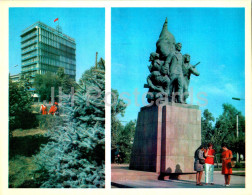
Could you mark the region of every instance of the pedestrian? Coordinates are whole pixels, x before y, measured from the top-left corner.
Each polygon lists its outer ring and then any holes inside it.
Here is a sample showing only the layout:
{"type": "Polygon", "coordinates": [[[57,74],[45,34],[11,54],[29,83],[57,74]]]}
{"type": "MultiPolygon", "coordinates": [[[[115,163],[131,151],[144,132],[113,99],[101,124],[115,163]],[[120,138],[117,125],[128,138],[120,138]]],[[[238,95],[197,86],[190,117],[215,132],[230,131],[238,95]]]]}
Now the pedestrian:
{"type": "Polygon", "coordinates": [[[214,185],[213,179],[214,171],[214,160],[215,150],[213,149],[213,145],[210,143],[208,143],[208,146],[206,150],[205,148],[204,154],[206,158],[205,161],[205,180],[206,186],[209,182],[212,185],[214,185]]]}
{"type": "Polygon", "coordinates": [[[202,186],[203,184],[201,182],[202,175],[203,173],[205,160],[204,155],[204,148],[202,144],[195,152],[194,157],[195,161],[194,162],[194,169],[196,172],[196,185],[202,186]]]}
{"type": "Polygon", "coordinates": [[[232,171],[231,159],[233,158],[232,151],[228,149],[226,144],[224,142],[221,146],[223,150],[221,157],[222,155],[222,174],[224,175],[225,183],[224,185],[226,186],[230,186],[230,182],[232,171]]]}
{"type": "Polygon", "coordinates": [[[57,102],[55,102],[55,105],[57,109],[56,108],[55,115],[58,116],[59,116],[59,106],[57,102]]]}
{"type": "Polygon", "coordinates": [[[57,107],[55,103],[58,103],[56,102],[55,101],[54,105],[52,105],[50,109],[48,114],[55,115],[56,111],[57,111],[57,107]]]}
{"type": "Polygon", "coordinates": [[[45,102],[44,100],[40,108],[40,112],[42,115],[46,115],[47,113],[47,105],[46,107],[45,102]]]}

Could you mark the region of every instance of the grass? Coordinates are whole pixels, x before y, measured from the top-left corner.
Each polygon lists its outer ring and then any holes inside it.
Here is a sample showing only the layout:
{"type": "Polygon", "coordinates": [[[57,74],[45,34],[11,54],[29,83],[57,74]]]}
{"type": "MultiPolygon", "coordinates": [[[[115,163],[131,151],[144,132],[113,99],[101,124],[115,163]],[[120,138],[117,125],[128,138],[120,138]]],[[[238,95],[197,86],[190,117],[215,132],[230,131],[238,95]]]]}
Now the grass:
{"type": "Polygon", "coordinates": [[[35,188],[40,186],[35,181],[35,179],[40,176],[37,173],[35,176],[34,172],[36,169],[36,164],[34,163],[34,159],[33,155],[35,155],[39,151],[41,144],[46,144],[49,139],[43,136],[46,131],[41,129],[32,129],[24,130],[18,129],[13,131],[12,136],[9,140],[9,188],[35,188]]]}
{"type": "Polygon", "coordinates": [[[33,129],[24,130],[20,129],[15,130],[12,132],[12,136],[15,137],[22,137],[27,136],[42,135],[44,134],[48,131],[41,129],[37,128],[33,128],[33,129]]]}
{"type": "Polygon", "coordinates": [[[34,183],[34,185],[30,185],[30,187],[35,187],[36,185],[34,182],[34,176],[33,172],[35,171],[36,167],[36,166],[33,162],[33,157],[29,157],[17,155],[9,161],[9,187],[11,188],[26,187],[25,183],[34,183]]]}
{"type": "Polygon", "coordinates": [[[232,175],[239,176],[245,176],[245,172],[238,172],[234,173],[234,171],[232,175]]]}
{"type": "MultiPolygon", "coordinates": [[[[29,130],[22,130],[26,132],[26,135],[20,136],[12,136],[9,141],[9,159],[15,158],[16,155],[27,156],[25,157],[30,157],[38,152],[40,148],[41,144],[43,144],[47,143],[48,139],[48,138],[43,136],[43,134],[35,133],[37,132],[33,131],[32,131],[30,136],[29,134],[29,130]]],[[[40,128],[39,130],[38,128],[38,132],[41,132],[40,128]]],[[[18,134],[17,131],[16,134],[18,134]]]]}
{"type": "Polygon", "coordinates": [[[36,164],[35,164],[33,155],[36,155],[39,151],[42,144],[46,144],[48,142],[48,138],[44,136],[48,129],[53,128],[56,126],[63,124],[63,120],[61,116],[42,115],[38,112],[42,103],[37,103],[31,106],[32,112],[34,116],[34,120],[29,121],[28,119],[22,122],[26,122],[29,124],[35,120],[37,128],[23,129],[18,129],[11,131],[9,139],[9,188],[35,188],[40,187],[38,183],[40,179],[41,174],[39,173],[34,174],[36,168],[36,164]]]}
{"type": "MultiPolygon", "coordinates": [[[[245,168],[232,168],[232,171],[244,171],[245,173],[245,168]]],[[[214,168],[215,171],[221,171],[223,169],[221,168],[214,168]]]]}

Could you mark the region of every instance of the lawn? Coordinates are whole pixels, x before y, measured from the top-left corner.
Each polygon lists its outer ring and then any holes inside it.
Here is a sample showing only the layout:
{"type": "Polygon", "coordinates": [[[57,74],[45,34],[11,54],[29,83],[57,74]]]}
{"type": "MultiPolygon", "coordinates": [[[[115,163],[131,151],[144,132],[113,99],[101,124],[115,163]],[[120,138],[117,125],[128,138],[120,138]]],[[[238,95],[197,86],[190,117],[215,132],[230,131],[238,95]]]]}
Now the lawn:
{"type": "MultiPolygon", "coordinates": [[[[240,176],[245,176],[245,167],[244,169],[245,165],[246,164],[242,163],[243,168],[235,168],[237,167],[232,168],[233,174],[231,175],[240,176]]],[[[220,167],[218,168],[214,168],[214,171],[222,171],[222,168],[220,167]]]]}
{"type": "Polygon", "coordinates": [[[49,139],[43,136],[46,131],[41,129],[36,129],[22,130],[18,129],[13,131],[9,143],[9,188],[25,188],[27,187],[32,188],[39,187],[35,181],[35,177],[39,177],[39,174],[35,175],[34,172],[36,170],[36,166],[34,163],[34,159],[33,155],[39,152],[39,147],[40,149],[41,144],[45,144],[49,139]]]}
{"type": "MultiPolygon", "coordinates": [[[[245,168],[232,168],[232,171],[245,171],[245,168]]],[[[214,168],[215,171],[221,171],[223,169],[221,168],[214,168]]]]}
{"type": "Polygon", "coordinates": [[[37,124],[37,128],[23,129],[18,129],[11,131],[9,139],[9,188],[37,188],[41,184],[38,184],[40,173],[33,174],[36,169],[36,164],[34,163],[34,159],[33,155],[36,155],[40,150],[41,145],[48,143],[48,138],[44,136],[48,129],[56,128],[54,127],[63,124],[63,118],[60,116],[44,115],[38,114],[40,106],[39,104],[32,105],[32,111],[35,117],[37,124]]]}

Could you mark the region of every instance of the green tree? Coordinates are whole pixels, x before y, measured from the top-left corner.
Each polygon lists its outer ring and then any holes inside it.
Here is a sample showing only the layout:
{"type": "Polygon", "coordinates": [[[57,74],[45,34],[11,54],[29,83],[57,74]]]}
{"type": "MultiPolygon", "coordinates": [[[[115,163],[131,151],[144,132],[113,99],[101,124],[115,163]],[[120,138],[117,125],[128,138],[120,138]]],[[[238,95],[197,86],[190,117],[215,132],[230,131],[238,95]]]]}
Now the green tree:
{"type": "MultiPolygon", "coordinates": [[[[124,117],[125,110],[127,105],[126,104],[123,100],[119,98],[119,94],[117,90],[112,89],[111,92],[112,93],[111,100],[111,147],[112,151],[117,148],[117,139],[119,135],[119,132],[121,132],[123,128],[123,126],[117,117],[120,116],[124,117]]],[[[113,151],[112,154],[113,156],[113,151]]]]}
{"type": "Polygon", "coordinates": [[[71,91],[71,87],[74,87],[74,89],[78,89],[76,88],[77,86],[75,82],[71,77],[70,79],[70,76],[64,73],[64,68],[62,67],[60,67],[57,72],[57,75],[56,73],[58,80],[59,78],[59,84],[61,88],[62,86],[62,92],[65,94],[69,94],[71,91]]]}
{"type": "Polygon", "coordinates": [[[207,144],[214,141],[213,138],[214,130],[213,123],[215,120],[211,112],[210,113],[208,109],[205,109],[203,113],[203,117],[201,117],[201,132],[202,144],[206,145],[207,144]]]}
{"type": "Polygon", "coordinates": [[[60,84],[60,82],[57,76],[57,75],[54,74],[50,72],[48,72],[43,75],[39,74],[36,75],[34,81],[34,86],[36,90],[36,93],[38,93],[41,101],[45,100],[50,101],[51,99],[51,87],[54,87],[54,91],[55,95],[58,95],[58,91],[60,84]]]}
{"type": "Polygon", "coordinates": [[[92,67],[84,72],[79,80],[79,84],[82,85],[83,85],[90,80],[91,76],[93,71],[96,70],[97,72],[97,70],[101,73],[103,73],[103,70],[105,70],[105,62],[101,57],[98,63],[97,62],[97,67],[92,67]]]}
{"type": "Polygon", "coordinates": [[[128,163],[130,159],[131,150],[132,148],[134,135],[135,131],[136,121],[131,121],[129,122],[124,126],[118,118],[120,116],[124,117],[125,110],[127,106],[125,102],[121,99],[119,98],[119,94],[117,90],[112,89],[112,94],[111,99],[112,103],[111,108],[111,138],[112,136],[111,143],[112,152],[111,150],[112,163],[113,162],[113,158],[115,154],[115,152],[120,152],[120,155],[124,163],[128,163]]]}
{"type": "Polygon", "coordinates": [[[31,111],[32,99],[31,92],[29,92],[30,86],[31,86],[27,78],[24,78],[24,76],[21,76],[21,78],[19,82],[13,82],[10,78],[9,81],[9,127],[10,131],[11,131],[17,128],[21,128],[25,129],[33,127],[36,123],[36,121],[35,117],[32,113],[31,111]]]}
{"type": "Polygon", "coordinates": [[[217,118],[215,126],[215,132],[214,136],[218,138],[218,149],[220,149],[220,146],[223,142],[227,144],[229,148],[234,152],[232,153],[240,152],[238,153],[244,154],[245,152],[245,118],[241,113],[241,112],[236,109],[233,105],[229,104],[225,103],[227,104],[223,104],[223,113],[217,118]],[[237,139],[236,130],[236,115],[238,115],[239,119],[239,136],[237,139]]]}
{"type": "Polygon", "coordinates": [[[66,94],[69,94],[71,91],[71,87],[74,87],[76,90],[76,85],[74,80],[69,77],[70,76],[64,73],[64,68],[60,67],[62,68],[59,68],[56,74],[54,74],[50,72],[48,72],[42,75],[41,74],[37,74],[35,77],[34,82],[34,86],[36,90],[36,92],[40,95],[40,99],[41,101],[45,100],[50,101],[52,93],[51,92],[51,88],[54,87],[54,97],[58,97],[59,95],[59,87],[62,87],[62,92],[66,94]]]}
{"type": "Polygon", "coordinates": [[[136,121],[130,121],[123,127],[122,128],[118,128],[118,131],[116,139],[117,145],[121,154],[122,159],[124,163],[129,163],[130,159],[131,152],[133,144],[133,142],[135,131],[136,125],[136,121]]]}

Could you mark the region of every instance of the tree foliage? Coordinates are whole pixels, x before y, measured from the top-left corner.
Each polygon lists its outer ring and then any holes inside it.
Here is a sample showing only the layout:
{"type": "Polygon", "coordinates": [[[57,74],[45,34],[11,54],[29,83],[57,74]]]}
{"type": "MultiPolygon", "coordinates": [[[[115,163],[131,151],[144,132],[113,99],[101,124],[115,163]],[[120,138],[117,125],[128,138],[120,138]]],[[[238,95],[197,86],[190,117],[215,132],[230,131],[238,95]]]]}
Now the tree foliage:
{"type": "Polygon", "coordinates": [[[111,89],[112,93],[111,100],[112,101],[111,106],[111,134],[112,138],[111,143],[112,151],[111,158],[112,156],[112,161],[114,160],[113,158],[114,154],[119,152],[122,159],[122,162],[128,163],[130,159],[131,150],[132,148],[134,135],[135,131],[136,121],[131,121],[129,122],[124,126],[118,118],[120,116],[124,116],[125,110],[127,105],[126,104],[123,100],[119,98],[119,94],[117,90],[111,89]]]}
{"type": "Polygon", "coordinates": [[[35,77],[34,82],[34,87],[36,88],[36,92],[40,95],[40,99],[41,101],[44,100],[50,101],[52,93],[51,92],[51,88],[54,87],[54,97],[58,96],[59,94],[59,87],[62,87],[62,92],[66,94],[70,93],[71,91],[71,87],[76,87],[75,82],[74,80],[64,73],[64,68],[59,68],[56,74],[54,74],[50,72],[48,72],[42,75],[41,74],[37,74],[35,77]]]}
{"type": "Polygon", "coordinates": [[[123,127],[123,126],[120,121],[117,117],[120,116],[124,116],[125,111],[126,107],[126,103],[121,99],[119,98],[119,94],[117,90],[112,89],[111,92],[112,92],[111,99],[111,138],[112,136],[111,143],[112,150],[117,148],[117,141],[118,133],[122,131],[123,127]]]}
{"type": "Polygon", "coordinates": [[[80,86],[81,85],[85,85],[85,83],[89,81],[93,71],[96,69],[101,70],[100,72],[103,72],[101,71],[105,70],[105,62],[101,57],[98,63],[97,62],[97,67],[92,67],[84,72],[82,75],[82,76],[79,81],[80,86]]]}
{"type": "Polygon", "coordinates": [[[31,92],[29,92],[30,86],[31,86],[27,78],[24,78],[22,75],[21,78],[19,82],[13,82],[10,78],[9,81],[9,127],[10,131],[11,131],[17,128],[21,128],[25,129],[30,128],[34,126],[36,121],[35,116],[33,116],[31,111],[32,99],[31,92]]]}
{"type": "Polygon", "coordinates": [[[201,119],[201,130],[202,140],[202,144],[206,145],[208,143],[213,141],[212,138],[213,138],[214,130],[213,123],[215,120],[212,114],[212,112],[211,114],[207,108],[203,113],[203,117],[201,119]]]}
{"type": "Polygon", "coordinates": [[[230,104],[223,104],[223,113],[217,118],[216,122],[215,129],[218,133],[219,137],[218,141],[221,143],[225,142],[234,153],[238,152],[244,154],[246,150],[242,151],[243,149],[239,151],[239,148],[244,148],[245,150],[245,141],[242,144],[241,140],[245,140],[245,117],[236,108],[230,104]],[[239,137],[237,139],[236,131],[237,133],[236,126],[236,121],[237,121],[236,117],[238,114],[239,124],[239,130],[238,128],[239,133],[239,137]],[[241,145],[241,147],[237,146],[241,145]]]}
{"type": "Polygon", "coordinates": [[[134,134],[135,134],[136,122],[131,120],[131,121],[126,124],[123,128],[118,128],[117,136],[116,139],[116,143],[121,154],[122,161],[126,163],[129,163],[130,159],[131,152],[133,144],[134,134]]]}
{"type": "Polygon", "coordinates": [[[230,104],[226,104],[221,105],[223,106],[223,112],[216,120],[216,122],[214,126],[212,125],[215,119],[212,115],[208,110],[204,110],[202,120],[202,143],[205,144],[209,143],[209,142],[213,143],[214,146],[217,151],[217,152],[221,152],[221,144],[225,142],[228,147],[228,148],[232,150],[234,154],[237,152],[244,155],[245,153],[245,118],[235,107],[230,104]],[[237,139],[237,136],[236,131],[237,116],[238,114],[239,124],[239,136],[237,139]]]}
{"type": "Polygon", "coordinates": [[[48,135],[50,139],[47,145],[41,148],[40,152],[36,157],[36,162],[38,165],[38,171],[43,172],[45,179],[40,187],[49,188],[103,188],[105,184],[105,175],[104,170],[105,162],[105,134],[104,130],[105,126],[105,104],[104,100],[105,96],[105,83],[104,66],[102,70],[100,66],[98,70],[92,68],[88,75],[79,86],[79,90],[74,94],[74,106],[71,106],[71,99],[67,98],[63,98],[67,117],[64,119],[65,121],[63,126],[59,126],[49,130],[48,135]]]}

